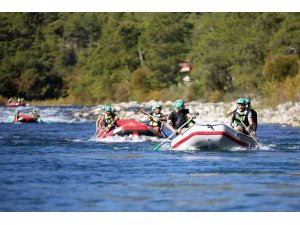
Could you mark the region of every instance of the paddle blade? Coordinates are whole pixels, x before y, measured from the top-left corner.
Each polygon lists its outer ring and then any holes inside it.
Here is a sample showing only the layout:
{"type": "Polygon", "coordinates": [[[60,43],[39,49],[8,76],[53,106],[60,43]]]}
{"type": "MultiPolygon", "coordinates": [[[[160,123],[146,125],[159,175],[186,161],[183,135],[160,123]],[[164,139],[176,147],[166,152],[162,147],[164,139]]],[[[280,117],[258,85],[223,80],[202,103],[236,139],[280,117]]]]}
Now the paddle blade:
{"type": "Polygon", "coordinates": [[[151,150],[155,150],[160,149],[158,148],[162,145],[159,145],[161,144],[157,145],[152,148],[151,149],[151,150]]]}

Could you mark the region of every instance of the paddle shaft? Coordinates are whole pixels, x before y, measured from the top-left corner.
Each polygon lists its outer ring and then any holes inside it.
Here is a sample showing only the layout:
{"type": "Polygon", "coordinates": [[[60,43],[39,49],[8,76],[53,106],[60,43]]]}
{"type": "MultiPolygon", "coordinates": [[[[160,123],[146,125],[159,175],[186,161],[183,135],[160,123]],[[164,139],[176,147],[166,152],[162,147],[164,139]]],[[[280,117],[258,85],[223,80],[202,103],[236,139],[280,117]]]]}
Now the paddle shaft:
{"type": "Polygon", "coordinates": [[[107,129],[108,131],[109,127],[106,127],[106,128],[102,130],[99,134],[97,132],[96,136],[100,136],[105,132],[106,132],[107,129]]]}
{"type": "Polygon", "coordinates": [[[97,135],[100,129],[100,128],[101,127],[97,128],[95,134],[94,133],[93,137],[94,139],[97,135]]]}
{"type": "MultiPolygon", "coordinates": [[[[157,118],[150,114],[142,110],[141,112],[144,114],[149,116],[154,119],[158,119],[157,118]]],[[[165,124],[163,121],[159,120],[164,126],[165,124]]]]}
{"type": "Polygon", "coordinates": [[[192,118],[191,118],[180,127],[176,130],[168,137],[162,142],[153,148],[152,150],[156,150],[161,146],[172,137],[181,129],[192,120],[194,119],[192,118]]]}
{"type": "MultiPolygon", "coordinates": [[[[252,133],[250,128],[249,132],[250,136],[254,139],[257,144],[260,145],[259,141],[252,133]]],[[[240,121],[245,128],[246,130],[246,126],[242,120],[240,120],[240,121]]]]}

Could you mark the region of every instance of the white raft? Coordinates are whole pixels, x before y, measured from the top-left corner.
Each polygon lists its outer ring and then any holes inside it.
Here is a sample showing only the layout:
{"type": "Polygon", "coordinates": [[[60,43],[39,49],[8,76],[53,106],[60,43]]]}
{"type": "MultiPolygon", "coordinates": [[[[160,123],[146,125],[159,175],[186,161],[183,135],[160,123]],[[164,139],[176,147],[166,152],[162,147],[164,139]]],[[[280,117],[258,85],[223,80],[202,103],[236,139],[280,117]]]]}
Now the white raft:
{"type": "Polygon", "coordinates": [[[192,126],[182,134],[174,138],[171,142],[171,148],[179,150],[192,149],[227,149],[237,147],[254,147],[258,144],[252,137],[238,132],[229,126],[225,124],[195,124],[192,126]]]}

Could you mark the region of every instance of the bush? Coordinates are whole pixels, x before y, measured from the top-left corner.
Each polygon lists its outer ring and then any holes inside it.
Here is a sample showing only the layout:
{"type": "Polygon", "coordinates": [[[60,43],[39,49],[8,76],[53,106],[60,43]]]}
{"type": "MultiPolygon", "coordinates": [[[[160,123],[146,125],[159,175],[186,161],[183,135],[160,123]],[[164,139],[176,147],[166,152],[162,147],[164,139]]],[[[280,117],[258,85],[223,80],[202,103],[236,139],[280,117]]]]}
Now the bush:
{"type": "Polygon", "coordinates": [[[300,101],[300,73],[298,73],[297,76],[293,77],[289,77],[283,82],[281,86],[283,87],[278,90],[278,93],[282,93],[283,97],[282,95],[284,101],[300,101]]]}
{"type": "Polygon", "coordinates": [[[128,88],[128,86],[124,84],[119,85],[116,89],[116,90],[114,94],[114,100],[116,100],[118,102],[123,102],[128,101],[129,97],[128,88]]]}
{"type": "Polygon", "coordinates": [[[288,77],[293,77],[298,73],[299,67],[298,62],[297,64],[298,57],[294,55],[274,55],[276,56],[272,56],[267,59],[264,67],[263,72],[264,75],[267,80],[273,80],[282,81],[286,79],[288,77]]]}

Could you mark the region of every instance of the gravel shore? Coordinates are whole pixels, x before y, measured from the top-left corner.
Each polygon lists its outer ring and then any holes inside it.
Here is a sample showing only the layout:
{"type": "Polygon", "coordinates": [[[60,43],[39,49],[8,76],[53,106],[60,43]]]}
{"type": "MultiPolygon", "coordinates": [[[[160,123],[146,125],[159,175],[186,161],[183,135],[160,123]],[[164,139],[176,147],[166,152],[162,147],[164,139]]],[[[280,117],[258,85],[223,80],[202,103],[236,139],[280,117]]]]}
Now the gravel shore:
{"type": "MultiPolygon", "coordinates": [[[[278,105],[275,109],[269,108],[256,108],[256,103],[252,102],[253,108],[257,111],[258,115],[258,124],[279,124],[288,125],[296,127],[300,127],[300,102],[289,102],[282,104],[278,105]]],[[[226,116],[226,112],[231,109],[233,109],[237,106],[234,102],[228,103],[221,102],[217,103],[204,103],[197,101],[186,102],[186,108],[190,109],[191,112],[195,111],[200,113],[198,117],[197,116],[196,122],[203,123],[229,123],[231,119],[230,116],[226,116]]],[[[139,109],[143,108],[147,111],[151,111],[151,107],[156,103],[159,103],[163,105],[162,112],[163,114],[168,115],[173,108],[173,102],[170,101],[166,102],[160,102],[152,101],[139,103],[137,102],[134,101],[130,102],[124,102],[116,104],[112,104],[113,108],[121,119],[134,119],[143,122],[147,122],[147,117],[141,113],[138,113],[139,109]]],[[[88,110],[83,112],[78,112],[74,113],[74,117],[76,118],[80,116],[86,118],[94,118],[98,115],[101,110],[101,105],[100,105],[88,110]]]]}

